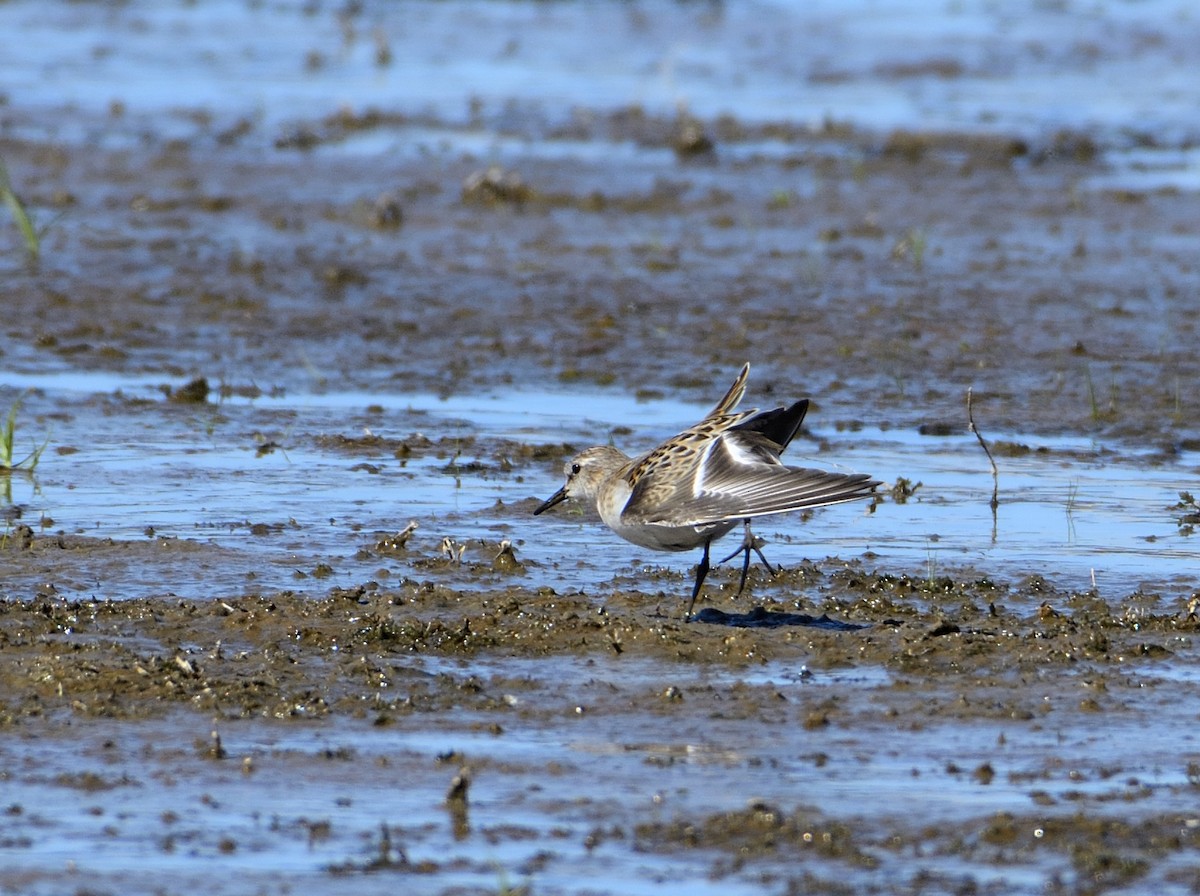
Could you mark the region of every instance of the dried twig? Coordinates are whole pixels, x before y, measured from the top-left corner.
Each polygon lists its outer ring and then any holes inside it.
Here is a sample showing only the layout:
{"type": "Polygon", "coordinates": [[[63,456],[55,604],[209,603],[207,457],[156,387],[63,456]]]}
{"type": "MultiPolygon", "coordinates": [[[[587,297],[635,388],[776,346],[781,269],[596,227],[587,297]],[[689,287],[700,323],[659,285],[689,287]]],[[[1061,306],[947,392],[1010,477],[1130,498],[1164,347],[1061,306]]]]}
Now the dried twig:
{"type": "Polygon", "coordinates": [[[967,398],[968,428],[974,434],[985,453],[990,464],[993,477],[994,485],[990,505],[994,514],[999,504],[998,495],[998,469],[986,442],[977,428],[974,420],[972,407],[973,395],[972,387],[968,387],[967,398]]]}

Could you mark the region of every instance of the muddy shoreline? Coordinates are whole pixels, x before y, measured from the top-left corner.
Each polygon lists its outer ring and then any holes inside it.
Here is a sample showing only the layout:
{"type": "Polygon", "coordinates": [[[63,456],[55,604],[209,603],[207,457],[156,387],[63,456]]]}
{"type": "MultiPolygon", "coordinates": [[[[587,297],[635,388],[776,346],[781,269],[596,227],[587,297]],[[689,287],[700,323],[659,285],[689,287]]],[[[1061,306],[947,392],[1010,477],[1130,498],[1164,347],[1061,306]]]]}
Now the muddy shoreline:
{"type": "MultiPolygon", "coordinates": [[[[385,388],[450,394],[512,383],[586,384],[703,400],[746,359],[756,363],[766,393],[808,394],[834,421],[965,426],[965,389],[973,386],[979,417],[994,429],[1047,433],[1079,432],[1167,448],[1192,440],[1195,317],[1186,308],[1193,268],[1191,194],[1168,189],[1142,193],[1086,187],[1104,166],[1089,152],[1067,145],[1038,152],[1010,139],[938,134],[785,133],[780,156],[657,163],[599,174],[589,161],[535,156],[501,168],[521,189],[473,194],[465,185],[489,165],[468,155],[377,163],[320,150],[226,145],[213,125],[200,126],[192,139],[109,150],[7,138],[3,152],[29,203],[58,216],[39,264],[24,264],[15,242],[4,255],[11,311],[8,363],[19,368],[52,365],[159,374],[180,382],[200,375],[231,389],[385,388]]],[[[614,116],[579,138],[651,143],[669,157],[673,121],[614,116]]],[[[409,122],[365,117],[359,128],[403,133],[409,122]]],[[[120,118],[93,127],[141,130],[120,118]]],[[[525,140],[553,140],[532,122],[525,140]]],[[[9,112],[16,133],[33,128],[9,112]]]]}
{"type": "MultiPolygon", "coordinates": [[[[936,891],[973,885],[1005,893],[1024,875],[1049,873],[1066,892],[1097,892],[1150,881],[1173,887],[1195,881],[1194,766],[1181,755],[1162,768],[1163,756],[1103,750],[1066,732],[1190,726],[1191,713],[1175,718],[1196,683],[1159,675],[1174,661],[1194,662],[1197,619],[1141,594],[1118,600],[1057,592],[1042,579],[1025,582],[999,599],[992,582],[914,582],[847,569],[826,575],[811,567],[765,587],[768,617],[805,607],[864,625],[853,632],[806,626],[743,628],[682,622],[673,596],[621,591],[594,598],[514,588],[476,594],[414,581],[392,590],[372,583],[320,597],[304,593],[191,601],[64,602],[45,598],[0,604],[1,715],[10,757],[30,743],[102,737],[47,783],[61,792],[78,794],[110,841],[136,842],[159,801],[145,790],[167,782],[166,826],[152,837],[164,856],[186,842],[192,859],[276,852],[297,839],[309,843],[306,866],[336,892],[370,892],[393,881],[424,881],[442,893],[459,872],[486,873],[501,849],[514,886],[568,892],[567,878],[596,871],[597,856],[629,850],[700,868],[714,882],[755,877],[776,887],[835,893],[851,887],[888,890],[893,874],[915,875],[936,891]],[[281,777],[307,781],[326,798],[320,815],[277,818],[269,834],[244,828],[259,798],[236,809],[242,825],[208,827],[198,807],[272,791],[281,777]],[[916,795],[949,788],[964,798],[932,803],[922,824],[900,809],[793,792],[799,780],[815,777],[844,787],[894,787],[897,765],[916,795]],[[387,805],[355,809],[380,785],[402,806],[416,797],[421,823],[407,823],[387,805]],[[687,769],[715,778],[708,796],[670,782],[687,769]],[[1019,794],[1026,807],[983,810],[995,788],[1019,794]],[[939,758],[910,749],[934,731],[949,739],[939,758]],[[291,739],[316,736],[318,746],[270,746],[281,724],[291,739]],[[597,802],[604,781],[616,773],[622,798],[597,802]],[[573,741],[566,757],[521,745],[573,741]],[[450,800],[454,780],[466,776],[469,795],[450,800]],[[785,729],[802,752],[779,751],[785,729]],[[133,810],[118,797],[141,790],[133,810]],[[1052,754],[1037,745],[1048,737],[1060,745],[1052,754]]],[[[54,835],[64,813],[14,800],[7,807],[9,849],[54,835]]],[[[69,883],[70,868],[10,874],[5,885],[69,883]]],[[[10,765],[5,780],[25,787],[61,765],[51,758],[38,774],[26,761],[10,765]]],[[[137,874],[102,875],[107,885],[138,884],[137,874]]],[[[286,878],[256,871],[259,886],[276,887],[286,878]]]]}
{"type": "MultiPolygon", "coordinates": [[[[972,127],[881,124],[846,114],[694,113],[686,102],[565,102],[559,94],[382,103],[380,85],[421,36],[372,8],[281,17],[282,90],[321,100],[255,112],[206,100],[217,80],[160,106],[140,94],[142,38],[165,25],[149,17],[113,33],[72,6],[97,71],[128,58],[136,76],[102,103],[17,91],[0,96],[0,159],[43,232],[36,260],[0,215],[0,417],[19,403],[18,445],[46,445],[38,470],[0,474],[0,892],[283,892],[641,894],[671,883],[698,894],[1197,892],[1197,612],[1186,491],[1197,479],[1197,198],[1186,182],[1144,186],[1159,157],[1194,154],[1194,136],[1144,123],[1029,127],[1051,112],[1007,117],[982,105],[972,127]],[[585,516],[531,519],[573,449],[610,439],[633,450],[694,405],[710,404],[745,360],[754,364],[747,404],[814,402],[796,449],[814,462],[885,476],[889,433],[907,468],[891,468],[878,520],[837,512],[768,529],[778,578],[756,567],[739,601],[736,569],[713,571],[695,623],[681,621],[695,557],[646,557],[585,516]],[[999,523],[985,504],[993,482],[967,431],[966,390],[1002,464],[999,523]],[[366,45],[365,101],[340,100],[366,45]],[[995,564],[986,550],[1019,544],[995,564]]],[[[980,83],[1025,88],[1047,69],[1040,42],[1015,36],[1017,64],[1000,52],[837,55],[806,68],[806,89],[905,88],[928,106],[980,83]]],[[[710,28],[794,82],[793,56],[730,8],[631,10],[610,46],[655,44],[641,77],[649,84],[719,65],[693,49],[710,28]]],[[[433,4],[448,79],[488,15],[513,15],[513,35],[477,58],[497,78],[514,58],[557,84],[542,49],[589,27],[589,7],[433,4]]],[[[1057,63],[1070,67],[1193,52],[1178,14],[1148,33],[1093,20],[1057,63]]],[[[220,77],[251,58],[217,47],[220,77]]],[[[732,73],[729,97],[757,66],[732,73]]]]}
{"type": "MultiPolygon", "coordinates": [[[[2,604],[2,713],[15,786],[4,830],[15,864],[4,885],[44,892],[71,882],[87,860],[61,860],[53,842],[89,811],[79,835],[168,858],[191,844],[164,874],[194,874],[195,862],[240,856],[261,891],[285,887],[275,858],[303,845],[302,872],[334,892],[373,892],[401,881],[433,892],[580,891],[570,880],[633,864],[621,877],[664,879],[677,874],[771,892],[893,892],[896,875],[928,890],[1097,892],[1137,885],[1187,889],[1197,884],[1189,749],[1145,757],[1119,741],[1098,746],[1085,731],[1188,730],[1191,678],[1155,677],[1161,666],[1196,662],[1186,587],[1146,593],[1134,582],[1101,595],[1056,590],[1037,568],[1010,584],[875,568],[868,560],[795,566],[778,582],[756,577],[748,604],[731,603],[732,573],[715,576],[711,608],[736,615],[758,607],[868,625],[854,632],[681,623],[687,569],[646,568],[573,595],[538,586],[538,564],[510,586],[462,589],[420,564],[441,559],[398,558],[409,578],[326,589],[314,557],[294,593],[215,590],[210,600],[79,601],[32,589],[2,604]],[[922,823],[851,786],[858,763],[883,792],[921,802],[942,788],[960,795],[922,823]],[[46,778],[29,763],[36,743],[68,744],[81,735],[105,742],[46,778]],[[309,782],[319,806],[286,806],[272,831],[251,822],[289,777],[309,782]],[[463,767],[472,781],[465,822],[444,806],[445,794],[463,767]],[[596,774],[574,744],[581,715],[604,760],[596,774]],[[245,793],[257,805],[206,823],[205,799],[237,805],[245,793]],[[1043,754],[1049,731],[1066,732],[1069,759],[1043,754]],[[411,795],[375,809],[366,796],[379,785],[411,795]],[[168,804],[146,795],[158,780],[178,781],[168,804]],[[41,813],[37,792],[64,795],[63,807],[41,813]],[[324,746],[263,746],[315,735],[324,746]],[[798,741],[781,753],[774,730],[798,741]]],[[[788,159],[672,163],[665,174],[602,177],[576,161],[529,160],[508,166],[529,188],[521,200],[464,196],[463,184],[484,161],[364,164],[305,150],[244,151],[204,132],[198,140],[107,152],[6,140],[3,154],[33,203],[65,209],[35,267],[7,251],[7,363],[18,369],[76,368],[161,377],[175,389],[202,375],[219,391],[411,390],[443,394],[537,381],[704,401],[746,357],[755,363],[758,395],[810,394],[825,426],[963,429],[966,387],[985,426],[1040,434],[1089,433],[1109,444],[1151,446],[1168,457],[1195,439],[1193,316],[1174,303],[1188,290],[1192,196],[1172,191],[1133,195],[1080,188],[1097,163],[1078,154],[1014,155],[1007,143],[925,136],[787,135],[788,159]],[[403,223],[385,228],[370,216],[384,194],[398,198],[403,223]],[[224,235],[251,230],[253,247],[224,235]]],[[[61,582],[93,547],[86,535],[57,551],[39,530],[30,554],[61,582]]],[[[97,878],[107,888],[153,889],[155,877],[116,863],[97,878]]],[[[518,470],[544,477],[568,446],[518,459],[518,470]]],[[[219,552],[183,541],[170,562],[220,564],[219,552]]],[[[317,446],[366,464],[377,447],[351,440],[317,446]]],[[[154,554],[153,539],[116,556],[117,569],[154,554]]]]}

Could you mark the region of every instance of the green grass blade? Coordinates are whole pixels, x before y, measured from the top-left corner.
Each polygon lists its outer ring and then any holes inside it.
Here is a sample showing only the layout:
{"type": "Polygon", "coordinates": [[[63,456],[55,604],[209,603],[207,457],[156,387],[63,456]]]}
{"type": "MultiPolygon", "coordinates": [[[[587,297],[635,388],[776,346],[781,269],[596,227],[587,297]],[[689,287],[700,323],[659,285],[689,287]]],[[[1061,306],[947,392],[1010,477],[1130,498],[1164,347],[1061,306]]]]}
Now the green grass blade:
{"type": "Polygon", "coordinates": [[[12,469],[12,463],[15,434],[15,423],[19,399],[10,408],[4,428],[0,435],[0,469],[12,469]]]}
{"type": "Polygon", "coordinates": [[[31,475],[36,469],[42,455],[49,443],[49,438],[19,461],[14,459],[16,424],[16,420],[22,401],[19,396],[10,407],[3,426],[0,430],[0,473],[9,474],[19,470],[31,475]]]}
{"type": "Polygon", "coordinates": [[[12,189],[6,166],[0,160],[0,193],[20,231],[30,255],[36,258],[40,251],[40,243],[38,234],[23,204],[12,189]]]}

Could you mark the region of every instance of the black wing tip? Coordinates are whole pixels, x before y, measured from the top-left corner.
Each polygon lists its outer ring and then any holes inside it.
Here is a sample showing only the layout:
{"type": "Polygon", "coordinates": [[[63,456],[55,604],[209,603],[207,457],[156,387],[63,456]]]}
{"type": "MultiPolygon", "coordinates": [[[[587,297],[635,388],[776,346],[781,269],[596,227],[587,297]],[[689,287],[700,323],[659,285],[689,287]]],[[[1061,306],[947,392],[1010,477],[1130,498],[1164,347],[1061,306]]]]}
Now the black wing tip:
{"type": "Polygon", "coordinates": [[[799,431],[810,405],[810,399],[804,398],[786,407],[779,407],[759,413],[742,423],[731,428],[735,431],[756,432],[778,446],[780,453],[789,445],[799,431]]]}

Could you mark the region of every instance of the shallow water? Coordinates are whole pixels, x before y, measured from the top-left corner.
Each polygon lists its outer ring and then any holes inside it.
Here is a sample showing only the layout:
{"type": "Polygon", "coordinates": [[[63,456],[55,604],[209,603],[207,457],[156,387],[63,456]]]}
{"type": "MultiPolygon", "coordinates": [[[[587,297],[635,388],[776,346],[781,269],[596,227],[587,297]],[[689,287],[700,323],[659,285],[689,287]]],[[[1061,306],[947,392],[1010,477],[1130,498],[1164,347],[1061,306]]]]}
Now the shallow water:
{"type": "MultiPolygon", "coordinates": [[[[226,0],[198,5],[182,3],[108,7],[11,1],[0,7],[0,29],[24,35],[9,48],[4,92],[13,104],[99,111],[116,102],[134,118],[152,114],[162,135],[193,135],[195,109],[227,121],[250,116],[272,130],[344,107],[380,109],[467,123],[499,114],[518,103],[551,121],[627,106],[668,113],[681,106],[704,118],[733,113],[742,121],[787,121],[819,127],[828,120],[873,129],[911,128],[1019,133],[1037,141],[1056,129],[1093,133],[1127,179],[1110,176],[1103,182],[1146,186],[1146,158],[1151,155],[1156,185],[1195,189],[1196,164],[1190,152],[1200,91],[1195,78],[1200,17],[1186,0],[1080,5],[1028,2],[998,5],[981,1],[933,6],[918,0],[860,3],[757,2],[703,6],[664,4],[615,10],[576,2],[548,7],[479,2],[366,4],[357,9],[226,0]]],[[[385,149],[421,146],[422,135],[405,127],[385,149]]],[[[55,123],[59,137],[81,138],[69,113],[55,123]]],[[[469,135],[455,150],[498,149],[469,135]]]]}
{"type": "Polygon", "coordinates": [[[5,1],[0,153],[45,236],[36,265],[1,214],[0,415],[18,399],[17,456],[46,443],[36,473],[3,477],[0,591],[0,892],[499,893],[756,893],[1195,892],[1200,889],[1194,540],[1177,525],[1179,490],[1197,491],[1194,310],[1200,15],[1184,0],[1097,3],[867,2],[594,5],[485,2],[56,4],[5,1]],[[571,449],[609,440],[635,453],[696,420],[745,359],[755,363],[747,403],[769,405],[808,393],[816,403],[789,460],[921,484],[910,497],[765,520],[755,528],[785,576],[755,575],[739,600],[736,569],[715,570],[700,604],[723,611],[826,612],[864,627],[747,629],[679,621],[696,556],[650,554],[565,508],[533,519],[571,449]],[[529,180],[535,201],[469,202],[463,180],[494,163],[529,180]],[[974,383],[979,426],[998,452],[1000,507],[990,512],[992,477],[961,404],[974,383]],[[671,136],[685,111],[718,138],[715,157],[692,158],[671,136]],[[165,397],[201,374],[230,388],[199,403],[165,397]],[[472,780],[465,819],[446,808],[450,780],[465,766],[472,780]],[[382,226],[363,212],[381,195],[395,197],[404,223],[382,226]],[[511,539],[523,572],[492,568],[501,540],[511,539]],[[402,549],[385,543],[413,519],[420,526],[402,549]],[[951,435],[921,436],[918,424],[948,422],[951,435]]]}
{"type": "MultiPolygon", "coordinates": [[[[615,573],[648,563],[686,570],[697,557],[651,554],[620,541],[595,521],[561,512],[534,520],[525,501],[551,494],[559,485],[558,461],[500,468],[494,458],[507,442],[576,445],[614,440],[631,452],[642,451],[703,415],[707,408],[664,399],[637,401],[606,392],[506,393],[458,396],[327,393],[218,399],[197,405],[170,404],[152,380],[93,375],[0,375],[13,398],[23,394],[23,437],[53,442],[32,477],[13,477],[11,499],[24,521],[52,532],[126,540],[181,539],[220,546],[222,559],[202,581],[153,561],[79,568],[76,581],[55,585],[62,596],[141,597],[167,590],[189,600],[252,589],[289,588],[322,563],[333,566],[320,585],[351,585],[373,575],[410,576],[416,548],[432,553],[444,536],[466,545],[511,539],[523,560],[537,565],[539,583],[559,589],[597,589],[615,573]],[[368,434],[399,441],[419,433],[450,441],[423,457],[397,459],[381,446],[324,449],[321,437],[368,434]],[[414,556],[381,562],[378,555],[356,556],[415,518],[414,556]],[[279,445],[265,454],[258,449],[268,440],[279,445]],[[251,534],[254,523],[269,527],[263,535],[251,534]]],[[[985,456],[973,435],[930,436],[879,428],[823,429],[815,413],[789,455],[790,463],[869,472],[890,487],[902,478],[919,485],[906,503],[886,500],[870,514],[860,504],[820,511],[807,525],[792,517],[765,519],[756,526],[778,564],[833,557],[932,578],[976,568],[1004,581],[1038,573],[1063,589],[1086,590],[1190,582],[1193,547],[1170,509],[1182,489],[1194,488],[1200,471],[1195,453],[1135,454],[1085,439],[1030,438],[1008,432],[988,435],[1029,451],[999,460],[1000,504],[994,519],[989,508],[992,480],[985,456]]],[[[5,585],[14,596],[45,582],[9,575],[5,585]]],[[[479,576],[474,587],[492,587],[501,576],[479,576]]]]}

